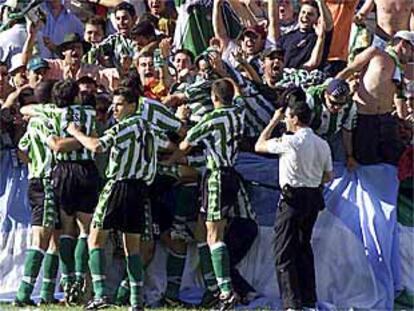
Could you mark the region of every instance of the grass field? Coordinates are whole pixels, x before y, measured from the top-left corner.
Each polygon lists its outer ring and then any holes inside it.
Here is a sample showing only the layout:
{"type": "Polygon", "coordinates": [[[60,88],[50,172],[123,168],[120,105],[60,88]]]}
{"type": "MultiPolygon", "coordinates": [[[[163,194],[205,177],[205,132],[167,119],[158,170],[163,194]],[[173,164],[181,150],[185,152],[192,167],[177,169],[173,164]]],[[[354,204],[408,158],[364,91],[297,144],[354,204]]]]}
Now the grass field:
{"type": "MultiPolygon", "coordinates": [[[[0,304],[0,311],[14,311],[21,310],[19,311],[28,310],[37,310],[58,311],[82,311],[85,309],[82,307],[68,307],[61,305],[63,306],[57,305],[59,306],[47,306],[39,308],[32,307],[22,308],[18,308],[14,307],[10,304],[0,304]]],[[[150,310],[157,311],[180,311],[187,310],[187,311],[190,309],[172,309],[162,308],[158,308],[156,309],[152,309],[150,310]]],[[[128,311],[127,307],[118,307],[114,308],[106,309],[104,310],[113,311],[128,311]]],[[[199,310],[201,309],[196,309],[199,310]]]]}

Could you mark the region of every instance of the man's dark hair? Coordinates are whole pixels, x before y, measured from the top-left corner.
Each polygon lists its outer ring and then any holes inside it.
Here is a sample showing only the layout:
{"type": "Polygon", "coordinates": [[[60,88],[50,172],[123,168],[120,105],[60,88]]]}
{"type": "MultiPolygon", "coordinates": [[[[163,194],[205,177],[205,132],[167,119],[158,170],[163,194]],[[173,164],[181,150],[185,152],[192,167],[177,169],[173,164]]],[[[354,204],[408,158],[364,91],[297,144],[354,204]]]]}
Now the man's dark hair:
{"type": "Polygon", "coordinates": [[[84,75],[86,76],[83,76],[77,80],[77,83],[78,85],[83,84],[92,84],[96,86],[96,87],[98,86],[96,80],[89,76],[84,75]]]}
{"type": "Polygon", "coordinates": [[[290,89],[289,89],[282,95],[285,107],[288,107],[290,110],[290,116],[292,117],[297,116],[301,124],[306,125],[310,123],[312,113],[310,108],[306,102],[306,94],[301,87],[295,87],[290,89]]]}
{"type": "Polygon", "coordinates": [[[120,87],[116,89],[115,89],[113,93],[113,96],[121,96],[129,103],[137,104],[138,99],[135,95],[134,97],[134,93],[130,88],[124,87],[120,87]]]}
{"type": "Polygon", "coordinates": [[[22,107],[28,104],[32,104],[33,103],[38,102],[34,94],[34,90],[31,88],[26,88],[21,91],[18,97],[18,101],[20,105],[20,107],[22,107]]]}
{"type": "Polygon", "coordinates": [[[79,92],[79,87],[75,80],[70,79],[68,80],[60,81],[56,82],[54,86],[53,85],[52,94],[53,102],[59,107],[66,107],[71,105],[74,104],[76,98],[79,92]]]}
{"type": "Polygon", "coordinates": [[[132,18],[135,18],[136,14],[136,13],[135,9],[133,5],[127,2],[124,1],[115,6],[114,11],[115,15],[117,11],[127,11],[132,18]]]}
{"type": "Polygon", "coordinates": [[[96,98],[95,94],[92,94],[88,92],[80,92],[79,94],[80,100],[80,104],[83,106],[89,106],[96,107],[96,98]]]}
{"type": "Polygon", "coordinates": [[[131,36],[134,37],[138,36],[142,36],[146,38],[153,39],[155,40],[156,38],[155,28],[153,24],[150,21],[146,20],[140,22],[133,27],[131,31],[131,36]]]}
{"type": "Polygon", "coordinates": [[[105,35],[106,29],[106,20],[100,16],[95,16],[88,18],[86,22],[85,21],[85,25],[88,24],[97,26],[101,27],[102,30],[104,35],[105,35]]]}
{"type": "Polygon", "coordinates": [[[159,20],[160,19],[148,12],[145,12],[139,19],[139,22],[147,21],[151,23],[156,29],[158,24],[159,20]]]}
{"type": "Polygon", "coordinates": [[[7,63],[2,61],[0,61],[0,66],[2,66],[7,67],[7,63]]]}
{"type": "Polygon", "coordinates": [[[120,87],[128,88],[134,93],[134,97],[138,98],[139,97],[143,95],[143,88],[142,84],[140,80],[140,76],[136,70],[128,72],[128,76],[120,81],[120,87]]]}
{"type": "Polygon", "coordinates": [[[235,92],[233,85],[229,80],[225,79],[219,79],[215,81],[214,81],[212,85],[212,91],[222,104],[228,106],[232,105],[232,103],[235,92]]]}
{"type": "Polygon", "coordinates": [[[52,100],[52,91],[54,84],[58,81],[56,80],[44,80],[46,81],[42,81],[37,84],[34,90],[34,94],[37,99],[39,103],[50,103],[52,100]]]}
{"type": "Polygon", "coordinates": [[[314,7],[317,11],[317,14],[320,15],[319,7],[317,1],[313,0],[302,0],[301,2],[301,6],[306,4],[307,5],[314,7]]]}
{"type": "Polygon", "coordinates": [[[192,63],[194,63],[195,56],[194,55],[191,50],[185,49],[179,49],[174,53],[174,57],[178,54],[182,53],[183,54],[187,55],[191,60],[192,63]]]}

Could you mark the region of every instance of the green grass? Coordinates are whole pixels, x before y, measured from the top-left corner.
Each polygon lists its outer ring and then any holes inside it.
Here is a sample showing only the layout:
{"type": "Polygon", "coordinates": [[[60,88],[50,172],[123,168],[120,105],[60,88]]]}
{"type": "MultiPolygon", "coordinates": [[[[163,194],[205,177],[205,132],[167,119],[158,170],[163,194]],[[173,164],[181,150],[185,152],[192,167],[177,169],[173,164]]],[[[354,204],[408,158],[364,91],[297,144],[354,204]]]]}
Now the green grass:
{"type": "MultiPolygon", "coordinates": [[[[37,307],[30,307],[20,308],[14,307],[10,304],[4,303],[0,303],[0,311],[29,310],[36,310],[59,311],[84,311],[84,308],[82,306],[74,307],[68,307],[62,304],[62,305],[47,306],[37,307]]],[[[156,311],[182,311],[184,310],[188,311],[192,309],[167,308],[151,308],[151,310],[156,311]]],[[[113,308],[106,309],[104,310],[113,311],[126,311],[129,309],[126,307],[115,307],[113,308]]],[[[193,309],[196,310],[200,310],[202,311],[204,309],[193,309]]]]}
{"type": "MultiPolygon", "coordinates": [[[[33,307],[21,308],[14,307],[9,304],[0,304],[0,311],[29,310],[38,310],[59,311],[84,311],[84,307],[67,307],[63,305],[53,306],[46,306],[38,308],[33,307]]],[[[156,308],[152,309],[151,307],[151,310],[156,311],[181,311],[186,310],[188,311],[188,309],[179,309],[156,308]]],[[[113,311],[126,311],[129,309],[126,307],[115,307],[117,308],[112,308],[106,309],[104,310],[113,311]]],[[[199,310],[201,309],[196,309],[199,310]]]]}

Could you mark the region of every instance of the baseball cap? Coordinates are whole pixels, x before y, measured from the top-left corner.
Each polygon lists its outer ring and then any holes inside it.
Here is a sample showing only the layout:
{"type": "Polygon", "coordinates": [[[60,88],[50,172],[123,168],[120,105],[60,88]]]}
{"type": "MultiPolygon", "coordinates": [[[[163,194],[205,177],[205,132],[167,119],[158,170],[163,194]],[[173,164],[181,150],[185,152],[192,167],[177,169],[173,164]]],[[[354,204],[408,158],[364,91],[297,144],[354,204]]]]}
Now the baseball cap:
{"type": "Polygon", "coordinates": [[[280,59],[284,59],[284,51],[281,47],[275,46],[264,50],[262,53],[262,59],[269,58],[273,59],[277,58],[280,59]]]}
{"type": "Polygon", "coordinates": [[[253,26],[244,28],[240,34],[238,39],[240,39],[244,37],[247,33],[253,33],[257,35],[262,37],[264,40],[267,36],[266,28],[260,25],[255,25],[253,26]]]}
{"type": "Polygon", "coordinates": [[[399,31],[394,35],[394,39],[401,39],[407,41],[414,47],[414,31],[402,30],[400,31],[399,31]]]}
{"type": "Polygon", "coordinates": [[[6,0],[3,5],[10,7],[10,8],[18,10],[22,10],[30,1],[26,0],[6,0]]]}
{"type": "Polygon", "coordinates": [[[341,79],[332,79],[329,83],[326,90],[327,94],[335,98],[341,98],[346,97],[350,95],[350,89],[349,85],[345,80],[341,79]]]}
{"type": "Polygon", "coordinates": [[[32,57],[28,63],[27,68],[30,71],[35,71],[42,68],[49,68],[47,61],[42,58],[38,57],[32,57]]]}
{"type": "Polygon", "coordinates": [[[11,61],[11,65],[8,71],[9,74],[13,75],[13,74],[17,69],[24,68],[25,66],[23,62],[23,57],[21,53],[20,53],[12,56],[11,61]]]}

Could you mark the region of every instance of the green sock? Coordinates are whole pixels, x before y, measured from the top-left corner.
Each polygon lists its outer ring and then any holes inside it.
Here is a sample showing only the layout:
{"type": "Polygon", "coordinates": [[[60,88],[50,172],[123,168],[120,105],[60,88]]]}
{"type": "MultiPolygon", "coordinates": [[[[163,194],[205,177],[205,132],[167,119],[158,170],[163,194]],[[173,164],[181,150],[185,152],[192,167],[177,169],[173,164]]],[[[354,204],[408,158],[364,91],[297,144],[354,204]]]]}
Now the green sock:
{"type": "Polygon", "coordinates": [[[83,284],[85,279],[85,275],[87,271],[88,265],[88,253],[87,236],[83,236],[78,238],[75,250],[75,275],[76,281],[82,284],[83,284]]]}
{"type": "Polygon", "coordinates": [[[169,249],[167,260],[167,281],[166,296],[170,298],[178,298],[182,279],[182,275],[184,270],[186,259],[186,253],[182,254],[176,253],[169,249]]]}
{"type": "Polygon", "coordinates": [[[128,303],[130,295],[130,287],[129,283],[128,274],[126,271],[123,279],[117,289],[115,296],[115,304],[118,305],[125,305],[128,303]]]}
{"type": "Polygon", "coordinates": [[[210,250],[206,242],[203,243],[199,243],[197,244],[199,256],[199,261],[202,274],[205,285],[206,286],[208,290],[213,291],[213,292],[218,290],[218,287],[212,264],[210,250]]]}
{"type": "Polygon", "coordinates": [[[226,244],[223,242],[218,242],[210,247],[211,253],[211,257],[214,270],[220,291],[223,294],[227,294],[232,291],[232,287],[230,275],[230,267],[229,256],[226,244]]]}
{"type": "Polygon", "coordinates": [[[39,249],[27,249],[26,254],[24,268],[24,273],[23,278],[20,283],[18,291],[16,295],[17,300],[21,301],[25,301],[29,300],[33,290],[37,277],[39,273],[44,255],[43,251],[39,249]]]}
{"type": "Polygon", "coordinates": [[[105,280],[106,279],[105,272],[105,258],[104,249],[99,248],[95,248],[90,250],[89,255],[89,266],[91,273],[92,280],[94,293],[94,298],[101,298],[106,295],[105,280]]]}
{"type": "Polygon", "coordinates": [[[43,263],[43,277],[41,290],[40,294],[41,298],[47,301],[52,301],[54,298],[54,294],[57,274],[58,270],[59,262],[59,255],[51,253],[46,253],[43,263]]]}
{"type": "Polygon", "coordinates": [[[67,235],[62,235],[60,238],[60,242],[59,251],[60,255],[61,275],[61,281],[62,285],[66,285],[68,283],[72,283],[74,280],[74,253],[75,245],[76,241],[74,237],[67,235]]]}
{"type": "Polygon", "coordinates": [[[130,284],[130,291],[131,289],[130,300],[131,306],[138,306],[142,305],[141,291],[143,284],[143,265],[141,259],[139,255],[131,255],[126,258],[128,276],[130,284]]]}

